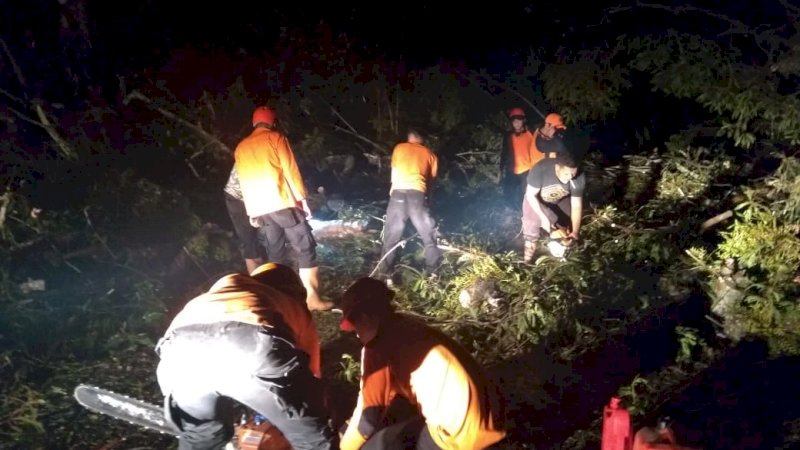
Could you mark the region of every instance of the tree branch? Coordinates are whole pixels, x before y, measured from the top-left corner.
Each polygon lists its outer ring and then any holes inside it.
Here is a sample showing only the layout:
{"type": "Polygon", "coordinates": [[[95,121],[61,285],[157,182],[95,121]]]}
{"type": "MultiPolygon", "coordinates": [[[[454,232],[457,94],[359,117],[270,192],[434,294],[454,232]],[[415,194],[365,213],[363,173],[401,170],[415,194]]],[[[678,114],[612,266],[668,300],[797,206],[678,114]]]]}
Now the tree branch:
{"type": "Polygon", "coordinates": [[[62,155],[71,160],[77,160],[77,154],[70,144],[60,135],[56,129],[50,122],[46,113],[39,103],[33,105],[39,119],[41,125],[61,150],[62,155]]]}
{"type": "Polygon", "coordinates": [[[331,104],[324,99],[321,95],[317,94],[321,101],[327,105],[330,111],[344,123],[353,135],[358,135],[356,130],[331,104]]]}
{"type": "Polygon", "coordinates": [[[723,14],[716,13],[707,9],[697,7],[689,5],[675,6],[660,4],[648,3],[637,1],[634,6],[626,7],[620,7],[610,8],[606,10],[607,15],[621,13],[621,12],[632,11],[638,8],[643,9],[648,9],[666,11],[674,15],[679,15],[683,14],[696,13],[717,19],[730,25],[732,29],[720,35],[736,33],[753,33],[752,29],[744,23],[723,14]]]}
{"type": "MultiPolygon", "coordinates": [[[[513,88],[507,85],[482,74],[476,74],[472,75],[464,73],[461,71],[456,69],[457,74],[458,73],[468,81],[473,83],[478,82],[481,80],[494,87],[510,92],[531,108],[543,119],[545,118],[545,114],[534,105],[530,100],[513,88]]],[[[491,97],[494,96],[484,88],[484,92],[491,97]]]]}
{"type": "Polygon", "coordinates": [[[365,142],[370,144],[383,152],[386,152],[386,148],[383,146],[375,142],[364,136],[357,133],[358,132],[343,128],[341,126],[333,124],[333,128],[337,130],[343,132],[359,139],[365,142]]]}
{"type": "Polygon", "coordinates": [[[700,231],[704,231],[716,225],[721,222],[730,218],[734,215],[732,210],[728,210],[711,218],[703,222],[700,227],[700,231]]]}
{"type": "Polygon", "coordinates": [[[10,61],[10,63],[16,75],[19,82],[20,82],[21,86],[26,87],[26,82],[24,76],[20,68],[17,64],[15,59],[11,53],[4,40],[0,37],[0,45],[2,45],[4,51],[7,57],[10,61]]]}
{"type": "Polygon", "coordinates": [[[6,190],[0,198],[0,230],[4,229],[4,225],[6,218],[7,210],[9,205],[11,201],[11,193],[6,190]]]}
{"type": "Polygon", "coordinates": [[[166,117],[171,119],[189,128],[204,138],[211,142],[212,142],[227,153],[230,153],[230,148],[222,142],[215,136],[209,133],[199,126],[194,124],[183,118],[157,105],[153,100],[136,90],[134,90],[124,98],[123,104],[127,105],[132,99],[140,100],[166,117]]]}

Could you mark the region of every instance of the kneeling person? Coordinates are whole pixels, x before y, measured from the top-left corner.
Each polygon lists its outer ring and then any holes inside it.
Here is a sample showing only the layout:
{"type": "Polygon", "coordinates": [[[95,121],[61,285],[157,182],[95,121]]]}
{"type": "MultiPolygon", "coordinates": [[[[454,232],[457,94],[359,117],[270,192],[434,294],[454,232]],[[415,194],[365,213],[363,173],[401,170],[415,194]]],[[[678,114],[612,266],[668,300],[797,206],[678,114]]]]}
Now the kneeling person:
{"type": "Polygon", "coordinates": [[[247,406],[260,414],[281,431],[294,449],[336,449],[339,439],[328,425],[324,410],[320,377],[320,350],[319,337],[305,302],[306,294],[301,281],[293,270],[285,266],[269,263],[256,269],[252,276],[233,274],[224,276],[205,293],[190,301],[175,318],[155,349],[161,358],[157,371],[158,382],[165,397],[165,415],[181,432],[178,449],[222,449],[234,433],[233,401],[247,406]]]}
{"type": "Polygon", "coordinates": [[[354,283],[345,293],[340,306],[343,313],[341,328],[345,331],[355,331],[363,345],[361,359],[361,388],[355,410],[343,435],[341,445],[341,450],[374,449],[483,449],[503,439],[505,432],[496,425],[501,408],[500,396],[486,378],[481,368],[471,355],[455,342],[439,331],[411,317],[394,312],[391,302],[393,294],[384,283],[372,278],[362,278],[354,283]],[[387,412],[399,396],[418,408],[420,415],[386,427],[387,412]]]}
{"type": "Polygon", "coordinates": [[[524,259],[527,263],[533,258],[541,228],[548,233],[560,228],[568,230],[567,238],[578,239],[582,219],[583,193],[585,186],[585,176],[578,173],[578,165],[574,157],[569,152],[562,152],[554,159],[546,159],[541,161],[529,172],[526,192],[522,207],[522,220],[524,243],[524,259]]]}

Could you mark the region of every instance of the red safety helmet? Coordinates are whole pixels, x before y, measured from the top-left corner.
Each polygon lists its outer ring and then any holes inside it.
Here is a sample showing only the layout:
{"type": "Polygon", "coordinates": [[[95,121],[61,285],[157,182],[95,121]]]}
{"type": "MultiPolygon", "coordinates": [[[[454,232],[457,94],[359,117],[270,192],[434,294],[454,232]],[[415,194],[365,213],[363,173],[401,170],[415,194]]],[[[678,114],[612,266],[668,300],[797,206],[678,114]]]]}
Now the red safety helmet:
{"type": "Polygon", "coordinates": [[[265,106],[258,106],[254,111],[252,117],[252,125],[255,126],[259,123],[265,123],[269,125],[274,125],[276,118],[276,112],[273,108],[265,106]]]}
{"type": "Polygon", "coordinates": [[[518,117],[525,118],[525,113],[523,109],[518,107],[514,107],[516,108],[512,108],[509,112],[509,118],[513,118],[518,117]]]}

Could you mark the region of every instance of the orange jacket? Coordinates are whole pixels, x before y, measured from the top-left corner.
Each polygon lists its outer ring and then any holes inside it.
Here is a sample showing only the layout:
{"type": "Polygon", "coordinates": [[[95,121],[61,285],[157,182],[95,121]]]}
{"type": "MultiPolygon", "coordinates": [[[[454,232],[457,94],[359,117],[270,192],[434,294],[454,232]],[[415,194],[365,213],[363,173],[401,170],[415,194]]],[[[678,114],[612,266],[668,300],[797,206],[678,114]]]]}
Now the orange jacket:
{"type": "Polygon", "coordinates": [[[391,187],[390,192],[396,190],[414,190],[426,192],[428,181],[437,176],[438,162],[436,155],[428,148],[422,144],[408,143],[399,143],[393,150],[391,162],[392,171],[391,176],[391,187]]]}
{"type": "Polygon", "coordinates": [[[424,417],[429,431],[435,443],[442,449],[463,450],[482,449],[503,439],[505,432],[495,426],[493,416],[499,413],[499,397],[485,378],[481,369],[469,354],[442,333],[410,317],[394,313],[383,321],[376,338],[362,349],[361,371],[361,388],[355,410],[340,444],[341,450],[358,450],[375,432],[394,396],[401,395],[417,406],[424,417]]]}
{"type": "Polygon", "coordinates": [[[235,168],[238,174],[243,198],[248,216],[256,217],[283,209],[297,207],[299,202],[306,197],[305,187],[293,153],[287,138],[277,131],[257,126],[250,135],[240,142],[235,151],[235,168]]]}
{"type": "Polygon", "coordinates": [[[321,374],[320,361],[320,346],[319,337],[311,315],[306,306],[305,299],[295,299],[244,274],[230,274],[221,278],[207,292],[189,301],[176,316],[169,327],[167,333],[178,328],[189,325],[233,321],[256,325],[274,325],[280,322],[286,326],[293,335],[295,346],[309,355],[311,372],[319,378],[321,374]]]}
{"type": "Polygon", "coordinates": [[[526,129],[524,132],[517,134],[512,132],[508,140],[510,148],[507,150],[511,152],[511,170],[516,176],[529,170],[539,161],[544,158],[544,154],[535,146],[535,134],[526,129]]]}

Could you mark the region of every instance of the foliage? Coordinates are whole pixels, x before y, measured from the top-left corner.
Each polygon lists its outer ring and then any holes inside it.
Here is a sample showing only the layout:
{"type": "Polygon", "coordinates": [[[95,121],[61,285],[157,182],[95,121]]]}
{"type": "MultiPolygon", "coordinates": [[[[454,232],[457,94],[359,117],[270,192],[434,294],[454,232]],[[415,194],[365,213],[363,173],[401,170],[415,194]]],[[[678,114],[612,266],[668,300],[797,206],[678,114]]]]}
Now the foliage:
{"type": "Polygon", "coordinates": [[[360,362],[356,360],[353,356],[345,353],[341,355],[341,360],[339,363],[341,370],[337,375],[342,380],[352,384],[358,384],[360,377],[360,362]]]}
{"type": "Polygon", "coordinates": [[[627,409],[632,416],[637,416],[642,414],[649,409],[655,387],[650,384],[647,379],[637,374],[629,385],[619,388],[619,395],[624,401],[627,409]]]}
{"type": "Polygon", "coordinates": [[[675,361],[680,365],[687,365],[692,363],[704,354],[709,352],[709,348],[706,342],[699,334],[699,330],[689,327],[677,326],[675,331],[678,337],[679,347],[678,353],[675,361]]]}
{"type": "Polygon", "coordinates": [[[685,147],[678,143],[671,141],[666,144],[668,150],[664,157],[664,163],[661,170],[661,176],[657,185],[657,194],[658,198],[680,202],[691,202],[700,199],[715,179],[733,167],[731,160],[723,155],[712,158],[708,149],[700,147],[685,147]]]}
{"type": "Polygon", "coordinates": [[[587,50],[579,52],[568,60],[547,65],[542,74],[545,98],[570,122],[594,121],[613,115],[618,111],[624,90],[631,86],[628,76],[628,71],[621,65],[614,64],[611,58],[613,54],[606,50],[587,50]]]}
{"type": "Polygon", "coordinates": [[[19,383],[7,385],[3,382],[3,397],[0,401],[0,434],[0,442],[24,442],[27,435],[34,434],[44,435],[45,431],[44,427],[37,417],[45,402],[41,395],[35,388],[19,383]]]}
{"type": "Polygon", "coordinates": [[[667,39],[660,37],[648,37],[631,39],[623,45],[633,56],[633,67],[650,75],[654,89],[682,98],[693,99],[710,111],[718,115],[720,124],[719,134],[732,139],[737,146],[748,148],[755,144],[758,134],[778,139],[793,145],[800,142],[800,120],[797,119],[800,103],[795,97],[784,95],[777,90],[777,80],[769,67],[750,66],[739,63],[741,55],[735,48],[723,47],[718,43],[695,35],[670,32],[667,39]]]}
{"type": "MultiPolygon", "coordinates": [[[[0,222],[0,338],[4,349],[0,355],[0,439],[38,446],[96,447],[103,438],[134,433],[123,424],[110,427],[95,418],[76,420],[68,388],[88,379],[146,398],[156,398],[152,346],[169,317],[167,301],[179,305],[188,296],[189,284],[166,269],[177,255],[188,254],[201,273],[211,262],[227,268],[240,262],[223,235],[209,231],[207,221],[228,225],[219,203],[219,190],[230,169],[230,148],[249,131],[249,115],[256,102],[278,107],[281,129],[288,133],[300,159],[318,172],[335,171],[339,182],[385,200],[386,166],[376,171],[370,163],[384,162],[406,126],[421,127],[441,158],[439,187],[433,198],[443,244],[452,247],[437,278],[419,271],[419,252],[405,251],[399,266],[405,277],[396,294],[399,308],[449,332],[484,364],[515,363],[536,350],[567,367],[608,339],[636,329],[643,319],[682,299],[702,281],[729,337],[753,335],[767,339],[775,354],[800,353],[798,290],[800,195],[800,161],[783,157],[779,168],[764,180],[749,180],[734,224],[719,234],[698,231],[698,220],[727,207],[735,188],[721,189],[718,180],[735,172],[746,178],[749,161],[769,150],[787,153],[800,141],[800,101],[796,97],[797,48],[770,46],[767,59],[752,61],[730,41],[672,30],[654,35],[629,34],[599,46],[556,51],[555,60],[532,50],[519,72],[495,75],[445,63],[415,71],[386,60],[356,63],[352,44],[320,28],[322,44],[289,32],[281,37],[285,50],[261,70],[266,94],[249,91],[241,79],[224,89],[187,98],[169,90],[164,82],[139,86],[142,97],[127,96],[117,111],[103,106],[63,114],[55,125],[79,151],[66,170],[58,158],[41,167],[52,179],[72,170],[86,175],[87,196],[37,216],[38,203],[7,189],[3,198],[10,200],[0,222]],[[543,254],[534,264],[520,263],[515,238],[519,230],[518,204],[507,208],[497,186],[497,166],[507,119],[500,113],[510,102],[536,104],[540,94],[572,124],[602,130],[644,100],[639,95],[645,90],[679,101],[677,109],[654,104],[676,118],[665,150],[627,149],[621,164],[609,167],[598,150],[590,156],[588,198],[603,200],[587,204],[581,236],[565,262],[543,254]],[[493,300],[463,308],[458,300],[461,291],[490,284],[493,300]],[[28,277],[47,280],[47,291],[22,293],[19,287],[28,277]],[[697,124],[710,128],[712,138],[700,143],[685,130],[697,124]],[[115,127],[124,130],[121,141],[99,136],[115,127]],[[343,157],[348,173],[338,169],[336,157],[343,157]]],[[[639,373],[618,390],[637,416],[655,407],[685,370],[699,368],[712,347],[696,324],[675,324],[677,364],[652,377],[639,373]]],[[[322,293],[331,298],[355,277],[370,273],[381,253],[376,231],[337,239],[320,240],[318,249],[323,265],[322,293]]],[[[340,220],[380,220],[385,209],[378,202],[341,209],[340,220]]],[[[339,377],[351,384],[358,378],[358,361],[347,353],[333,363],[339,377]]],[[[336,318],[318,318],[325,343],[337,339],[336,318]]],[[[579,431],[574,439],[583,447],[597,436],[579,431]]]]}
{"type": "Polygon", "coordinates": [[[800,292],[796,278],[800,265],[800,240],[797,227],[792,218],[797,216],[796,203],[788,200],[788,191],[796,184],[798,164],[794,158],[785,158],[780,167],[761,187],[747,187],[744,191],[747,201],[738,205],[736,222],[727,230],[721,233],[723,238],[714,254],[708,257],[701,252],[694,255],[699,264],[711,274],[709,290],[714,300],[715,311],[725,319],[726,332],[736,340],[751,334],[765,338],[775,353],[797,354],[800,350],[800,337],[797,326],[800,321],[800,308],[796,301],[800,292]]]}

